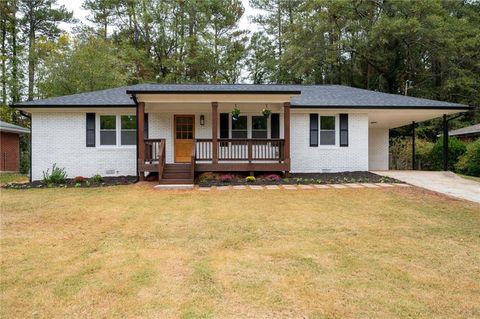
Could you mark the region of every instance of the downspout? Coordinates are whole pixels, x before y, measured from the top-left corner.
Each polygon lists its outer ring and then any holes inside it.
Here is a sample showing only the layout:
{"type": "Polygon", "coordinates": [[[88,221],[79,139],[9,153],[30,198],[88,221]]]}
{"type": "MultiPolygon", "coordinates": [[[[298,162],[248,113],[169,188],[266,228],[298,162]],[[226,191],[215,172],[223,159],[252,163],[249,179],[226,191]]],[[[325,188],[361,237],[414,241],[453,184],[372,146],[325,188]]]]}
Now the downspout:
{"type": "Polygon", "coordinates": [[[19,110],[19,113],[30,120],[30,125],[29,144],[29,181],[31,184],[32,180],[32,138],[32,119],[31,115],[23,111],[19,110]]]}
{"type": "Polygon", "coordinates": [[[134,102],[136,106],[136,128],[137,126],[136,133],[136,160],[135,158],[136,164],[136,182],[140,181],[139,180],[139,165],[138,161],[139,157],[139,150],[138,145],[139,133],[138,129],[139,125],[139,119],[138,104],[138,100],[135,94],[132,94],[131,98],[134,102]]]}

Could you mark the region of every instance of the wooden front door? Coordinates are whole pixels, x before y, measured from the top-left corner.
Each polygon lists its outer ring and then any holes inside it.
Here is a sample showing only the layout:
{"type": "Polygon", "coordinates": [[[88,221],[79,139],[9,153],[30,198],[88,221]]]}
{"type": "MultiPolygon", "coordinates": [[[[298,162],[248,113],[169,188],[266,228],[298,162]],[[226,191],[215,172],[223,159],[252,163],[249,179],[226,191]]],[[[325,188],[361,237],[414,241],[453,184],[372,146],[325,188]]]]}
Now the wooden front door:
{"type": "Polygon", "coordinates": [[[174,115],[174,148],[175,162],[183,163],[187,163],[191,162],[191,153],[194,142],[195,130],[195,119],[194,115],[174,115]]]}

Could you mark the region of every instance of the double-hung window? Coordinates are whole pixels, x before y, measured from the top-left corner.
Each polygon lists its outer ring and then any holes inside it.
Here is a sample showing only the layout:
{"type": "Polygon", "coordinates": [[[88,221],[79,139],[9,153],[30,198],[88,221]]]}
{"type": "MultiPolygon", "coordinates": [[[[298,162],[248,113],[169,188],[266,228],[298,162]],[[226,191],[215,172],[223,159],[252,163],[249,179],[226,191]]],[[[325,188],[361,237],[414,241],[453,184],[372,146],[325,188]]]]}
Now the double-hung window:
{"type": "Polygon", "coordinates": [[[136,116],[132,115],[100,115],[99,118],[100,127],[99,128],[100,146],[127,146],[136,144],[136,116]]]}
{"type": "Polygon", "coordinates": [[[264,116],[252,116],[252,138],[267,138],[268,136],[267,118],[264,116]]]}
{"type": "Polygon", "coordinates": [[[122,115],[121,118],[121,145],[135,145],[136,143],[136,116],[128,115],[122,115]]]}
{"type": "Polygon", "coordinates": [[[336,145],[336,117],[334,116],[321,116],[320,119],[320,145],[336,145]]]}
{"type": "Polygon", "coordinates": [[[247,138],[248,136],[247,116],[239,116],[238,119],[234,120],[232,118],[232,138],[247,138]]]}
{"type": "Polygon", "coordinates": [[[116,117],[115,115],[101,115],[100,118],[100,145],[115,145],[117,144],[116,117]]]}

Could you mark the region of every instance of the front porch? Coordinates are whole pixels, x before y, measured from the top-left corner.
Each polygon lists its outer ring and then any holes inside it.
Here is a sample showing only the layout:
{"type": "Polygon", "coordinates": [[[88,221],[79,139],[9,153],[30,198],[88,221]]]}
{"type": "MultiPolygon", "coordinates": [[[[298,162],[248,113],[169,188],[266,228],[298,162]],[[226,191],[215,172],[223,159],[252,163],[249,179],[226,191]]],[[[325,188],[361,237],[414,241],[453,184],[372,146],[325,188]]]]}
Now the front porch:
{"type": "Polygon", "coordinates": [[[138,102],[137,112],[138,126],[138,172],[140,180],[145,179],[147,173],[158,173],[159,182],[192,183],[196,172],[284,172],[288,172],[290,168],[290,102],[279,103],[276,98],[272,103],[266,105],[272,110],[272,115],[265,118],[262,114],[262,109],[266,104],[252,102],[240,104],[245,126],[240,129],[235,129],[240,126],[231,117],[232,106],[238,104],[228,103],[211,102],[207,110],[205,103],[193,104],[185,108],[166,106],[156,103],[138,102]],[[161,117],[166,127],[161,130],[152,127],[152,123],[157,123],[161,117]]]}

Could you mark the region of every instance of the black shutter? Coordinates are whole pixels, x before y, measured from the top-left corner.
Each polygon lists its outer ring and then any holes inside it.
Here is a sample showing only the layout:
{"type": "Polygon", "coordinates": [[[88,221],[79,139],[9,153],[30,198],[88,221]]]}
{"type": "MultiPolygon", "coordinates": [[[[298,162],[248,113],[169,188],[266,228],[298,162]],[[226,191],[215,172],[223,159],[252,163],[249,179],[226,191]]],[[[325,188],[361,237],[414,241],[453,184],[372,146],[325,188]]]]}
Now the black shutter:
{"type": "Polygon", "coordinates": [[[318,137],[319,139],[318,132],[318,114],[310,114],[310,146],[318,146],[318,137]]]}
{"type": "Polygon", "coordinates": [[[148,117],[148,113],[145,113],[144,116],[144,139],[148,139],[149,127],[148,117]]]}
{"type": "Polygon", "coordinates": [[[272,139],[276,139],[280,138],[280,123],[279,114],[277,113],[272,113],[270,117],[271,117],[271,137],[272,139]]]}
{"type": "Polygon", "coordinates": [[[89,147],[95,147],[95,113],[86,113],[86,146],[89,147]]]}
{"type": "Polygon", "coordinates": [[[340,114],[340,146],[343,147],[348,147],[349,143],[348,142],[348,114],[340,114]]]}
{"type": "Polygon", "coordinates": [[[229,114],[227,113],[220,113],[220,138],[229,138],[229,114]]]}

